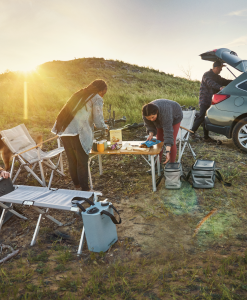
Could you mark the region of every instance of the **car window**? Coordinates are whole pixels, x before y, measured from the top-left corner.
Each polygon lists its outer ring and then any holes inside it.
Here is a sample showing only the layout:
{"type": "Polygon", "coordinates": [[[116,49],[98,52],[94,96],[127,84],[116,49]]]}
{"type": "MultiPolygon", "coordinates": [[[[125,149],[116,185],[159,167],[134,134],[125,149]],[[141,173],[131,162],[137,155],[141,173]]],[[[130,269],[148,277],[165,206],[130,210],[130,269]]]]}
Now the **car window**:
{"type": "Polygon", "coordinates": [[[247,92],[247,80],[243,82],[241,82],[241,83],[237,85],[237,89],[238,88],[247,92]]]}

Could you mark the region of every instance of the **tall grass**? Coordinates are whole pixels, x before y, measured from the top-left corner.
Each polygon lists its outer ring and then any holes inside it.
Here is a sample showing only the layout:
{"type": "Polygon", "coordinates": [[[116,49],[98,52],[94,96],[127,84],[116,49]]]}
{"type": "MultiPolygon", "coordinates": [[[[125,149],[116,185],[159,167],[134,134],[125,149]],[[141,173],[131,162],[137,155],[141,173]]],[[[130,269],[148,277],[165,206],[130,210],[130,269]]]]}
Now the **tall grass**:
{"type": "Polygon", "coordinates": [[[101,78],[107,81],[108,85],[108,91],[104,98],[105,104],[104,111],[107,118],[107,108],[111,103],[117,117],[126,116],[129,123],[141,121],[141,107],[146,103],[158,98],[164,98],[176,101],[182,105],[197,105],[198,101],[199,87],[199,81],[191,81],[151,69],[136,66],[117,61],[108,61],[98,58],[84,58],[65,62],[59,61],[49,62],[39,66],[36,71],[28,74],[17,72],[7,72],[0,75],[0,96],[1,108],[0,129],[6,129],[24,122],[32,131],[43,131],[50,129],[59,111],[63,105],[72,94],[79,89],[87,85],[96,78],[101,78]],[[24,114],[23,110],[24,102],[24,82],[27,82],[28,92],[28,119],[24,120],[24,114]]]}

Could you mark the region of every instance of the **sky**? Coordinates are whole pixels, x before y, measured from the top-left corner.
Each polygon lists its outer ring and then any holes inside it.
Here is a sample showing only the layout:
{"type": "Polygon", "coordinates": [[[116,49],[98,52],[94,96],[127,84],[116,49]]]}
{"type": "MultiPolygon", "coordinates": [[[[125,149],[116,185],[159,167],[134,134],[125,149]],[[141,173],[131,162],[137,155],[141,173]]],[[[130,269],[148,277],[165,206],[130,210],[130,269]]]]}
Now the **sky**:
{"type": "MultiPolygon", "coordinates": [[[[59,60],[63,61],[86,57],[101,57],[108,59],[120,60],[129,63],[152,68],[177,76],[186,77],[189,70],[192,80],[201,80],[202,74],[211,68],[213,63],[201,60],[199,54],[207,51],[224,47],[233,50],[243,59],[247,59],[247,0],[241,0],[150,0],[0,0],[0,72],[21,70],[28,71],[47,61],[59,60]]],[[[221,75],[226,78],[233,78],[228,71],[224,70],[221,75]]],[[[235,74],[239,74],[233,67],[232,70],[235,74]]]]}

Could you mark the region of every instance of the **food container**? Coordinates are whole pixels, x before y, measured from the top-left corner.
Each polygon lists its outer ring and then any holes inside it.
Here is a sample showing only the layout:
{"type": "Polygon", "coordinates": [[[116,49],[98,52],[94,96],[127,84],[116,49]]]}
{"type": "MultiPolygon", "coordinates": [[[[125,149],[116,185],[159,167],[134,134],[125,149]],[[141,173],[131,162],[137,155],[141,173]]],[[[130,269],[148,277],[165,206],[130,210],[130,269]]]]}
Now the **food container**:
{"type": "Polygon", "coordinates": [[[100,152],[104,152],[105,146],[104,147],[104,142],[100,141],[99,143],[98,141],[97,147],[97,151],[100,152]]]}

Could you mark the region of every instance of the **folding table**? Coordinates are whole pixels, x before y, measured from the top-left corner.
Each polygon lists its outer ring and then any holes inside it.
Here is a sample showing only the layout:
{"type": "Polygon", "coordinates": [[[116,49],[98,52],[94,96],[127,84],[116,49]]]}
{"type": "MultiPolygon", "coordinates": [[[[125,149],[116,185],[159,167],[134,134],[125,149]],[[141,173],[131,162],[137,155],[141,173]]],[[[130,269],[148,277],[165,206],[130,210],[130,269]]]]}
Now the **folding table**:
{"type": "MultiPolygon", "coordinates": [[[[91,174],[90,165],[91,161],[94,156],[98,156],[99,164],[99,170],[101,176],[103,172],[102,161],[102,155],[134,155],[141,155],[144,159],[151,167],[152,183],[154,193],[156,190],[155,168],[155,165],[157,162],[158,176],[160,176],[160,165],[159,154],[162,149],[164,143],[162,142],[152,147],[154,148],[149,148],[145,151],[142,151],[142,149],[133,151],[134,150],[106,150],[103,152],[99,152],[91,150],[88,165],[90,184],[92,190],[93,188],[92,178],[91,174]],[[146,157],[145,156],[150,156],[150,163],[146,157]]],[[[143,141],[123,141],[123,144],[126,143],[139,147],[143,141]]]]}

